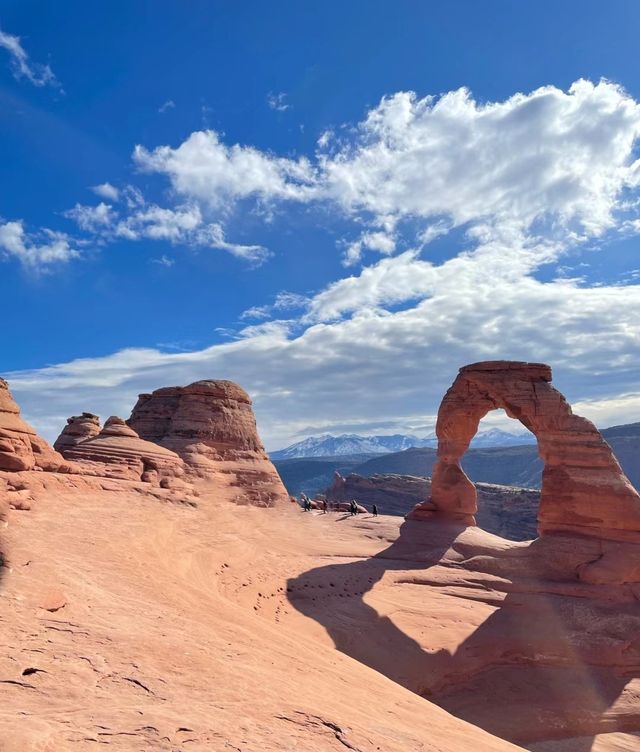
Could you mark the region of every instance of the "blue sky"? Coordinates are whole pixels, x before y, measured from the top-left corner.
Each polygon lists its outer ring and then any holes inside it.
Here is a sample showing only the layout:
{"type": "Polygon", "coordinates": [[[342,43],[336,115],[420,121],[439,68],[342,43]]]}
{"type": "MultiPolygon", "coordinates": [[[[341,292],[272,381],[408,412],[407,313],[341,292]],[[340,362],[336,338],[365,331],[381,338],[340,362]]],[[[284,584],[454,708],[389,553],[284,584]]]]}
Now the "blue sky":
{"type": "Polygon", "coordinates": [[[262,434],[272,448],[315,432],[429,431],[441,396],[461,364],[487,358],[543,360],[552,364],[559,388],[599,425],[640,420],[639,355],[638,154],[640,79],[636,53],[640,6],[629,2],[350,2],[163,2],[55,3],[0,0],[0,286],[5,320],[0,365],[29,419],[51,439],[69,414],[84,410],[127,415],[138,391],[207,377],[236,379],[253,394],[262,434]]]}

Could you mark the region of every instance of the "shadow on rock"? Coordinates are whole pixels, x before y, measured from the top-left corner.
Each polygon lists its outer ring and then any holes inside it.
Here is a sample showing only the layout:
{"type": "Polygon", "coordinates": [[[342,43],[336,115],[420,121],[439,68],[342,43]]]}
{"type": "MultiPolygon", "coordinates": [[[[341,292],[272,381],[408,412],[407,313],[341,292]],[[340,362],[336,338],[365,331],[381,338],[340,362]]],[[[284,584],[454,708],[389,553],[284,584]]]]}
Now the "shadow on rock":
{"type": "MultiPolygon", "coordinates": [[[[309,571],[288,582],[289,599],[296,609],[325,626],[337,649],[460,717],[500,737],[522,745],[548,740],[572,738],[572,752],[590,752],[595,734],[611,731],[640,730],[640,714],[635,703],[613,708],[631,679],[640,675],[640,607],[631,586],[602,586],[579,583],[573,574],[571,546],[576,547],[575,539],[547,538],[524,544],[478,546],[477,541],[470,542],[464,528],[441,522],[430,523],[407,521],[402,525],[399,537],[387,549],[368,559],[324,566],[309,571]],[[451,652],[441,648],[443,632],[428,633],[438,622],[424,619],[424,629],[414,629],[420,643],[396,625],[403,620],[402,587],[434,587],[438,594],[428,602],[425,590],[425,611],[445,598],[460,598],[459,621],[472,622],[468,611],[473,601],[491,605],[496,609],[451,652]],[[365,601],[368,594],[383,577],[393,619],[380,613],[365,601]],[[569,573],[560,578],[557,571],[565,566],[569,573]]],[[[414,588],[410,602],[414,624],[416,596],[414,588]]]]}

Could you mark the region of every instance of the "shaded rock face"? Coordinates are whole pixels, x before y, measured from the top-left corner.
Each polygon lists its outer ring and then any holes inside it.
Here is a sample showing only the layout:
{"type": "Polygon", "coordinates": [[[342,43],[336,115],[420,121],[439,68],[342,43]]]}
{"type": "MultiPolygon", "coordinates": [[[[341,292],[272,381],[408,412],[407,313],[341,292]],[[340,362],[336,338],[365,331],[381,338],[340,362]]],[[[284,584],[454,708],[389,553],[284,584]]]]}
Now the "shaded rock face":
{"type": "Polygon", "coordinates": [[[39,470],[53,472],[69,472],[71,468],[61,455],[52,448],[45,440],[38,436],[33,428],[22,419],[20,411],[9,390],[8,384],[4,379],[0,379],[0,471],[18,472],[22,471],[39,470]]]}
{"type": "Polygon", "coordinates": [[[99,417],[91,413],[84,412],[79,416],[74,416],[67,419],[67,423],[63,430],[54,443],[54,449],[64,455],[65,450],[69,449],[86,440],[94,437],[99,434],[101,429],[99,417]]]}
{"type": "Polygon", "coordinates": [[[267,506],[288,501],[289,497],[259,438],[250,398],[244,390],[232,382],[205,380],[183,387],[167,387],[140,396],[127,422],[142,438],[174,451],[184,460],[188,475],[193,478],[226,480],[238,488],[236,502],[267,506]]]}
{"type": "Polygon", "coordinates": [[[609,446],[591,422],[574,414],[562,394],[551,385],[551,368],[543,364],[491,360],[463,367],[442,401],[437,419],[438,458],[433,470],[431,498],[416,507],[409,516],[415,520],[442,513],[472,525],[477,511],[477,494],[474,486],[462,469],[460,460],[477,430],[479,422],[490,410],[503,408],[510,417],[517,419],[537,437],[539,452],[544,464],[538,521],[540,534],[564,532],[622,541],[640,542],[640,497],[622,471],[609,446]]]}
{"type": "MultiPolygon", "coordinates": [[[[353,499],[370,508],[376,503],[380,514],[405,516],[412,507],[430,496],[432,487],[431,478],[396,474],[380,474],[369,477],[353,474],[344,477],[336,473],[332,485],[324,492],[329,502],[341,502],[353,499]]],[[[537,516],[540,494],[538,490],[485,483],[475,483],[478,499],[477,524],[486,531],[514,541],[532,540],[537,537],[537,516]]]]}
{"type": "Polygon", "coordinates": [[[64,450],[65,457],[76,462],[83,473],[129,480],[140,480],[158,485],[167,485],[171,480],[184,476],[184,463],[176,453],[143,439],[121,418],[113,416],[107,420],[103,429],[96,435],[64,450]]]}

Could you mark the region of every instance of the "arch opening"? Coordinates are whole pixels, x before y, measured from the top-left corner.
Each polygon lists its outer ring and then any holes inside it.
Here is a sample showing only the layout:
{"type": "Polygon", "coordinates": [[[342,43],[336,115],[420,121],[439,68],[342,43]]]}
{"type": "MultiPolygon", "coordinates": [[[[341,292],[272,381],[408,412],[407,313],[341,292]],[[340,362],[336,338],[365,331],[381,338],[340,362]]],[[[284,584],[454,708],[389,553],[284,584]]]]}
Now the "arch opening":
{"type": "Polygon", "coordinates": [[[488,361],[463,367],[442,400],[436,426],[438,442],[437,459],[433,469],[430,499],[418,505],[408,518],[423,519],[437,515],[451,517],[464,524],[475,525],[478,508],[476,488],[462,468],[461,461],[478,429],[480,421],[492,410],[503,409],[508,416],[517,420],[536,437],[543,466],[538,521],[538,533],[568,532],[626,541],[640,541],[640,497],[624,475],[610,448],[591,421],[574,414],[562,394],[551,385],[551,369],[545,364],[508,361],[488,361]]]}
{"type": "Polygon", "coordinates": [[[486,531],[512,541],[528,541],[537,538],[537,523],[542,467],[536,436],[519,421],[508,417],[502,408],[490,410],[479,422],[478,429],[460,463],[463,471],[475,487],[477,496],[477,510],[475,517],[477,526],[486,531]]]}

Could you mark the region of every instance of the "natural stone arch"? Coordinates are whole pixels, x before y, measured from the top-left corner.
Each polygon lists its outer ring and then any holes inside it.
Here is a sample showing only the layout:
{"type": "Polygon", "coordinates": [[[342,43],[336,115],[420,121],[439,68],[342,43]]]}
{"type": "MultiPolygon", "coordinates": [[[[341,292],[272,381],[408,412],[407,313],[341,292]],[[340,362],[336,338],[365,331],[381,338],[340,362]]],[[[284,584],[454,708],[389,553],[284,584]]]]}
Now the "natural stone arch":
{"type": "Polygon", "coordinates": [[[441,402],[437,418],[438,458],[433,470],[430,499],[416,506],[408,517],[418,519],[441,515],[452,517],[468,524],[474,524],[477,507],[476,489],[461,467],[460,461],[477,431],[480,420],[491,410],[503,408],[510,417],[518,420],[537,437],[540,456],[544,463],[538,525],[540,535],[552,532],[570,532],[616,540],[640,541],[640,496],[627,479],[608,445],[594,425],[587,419],[574,415],[564,396],[551,385],[551,368],[544,364],[509,361],[488,361],[464,366],[441,402]]]}

